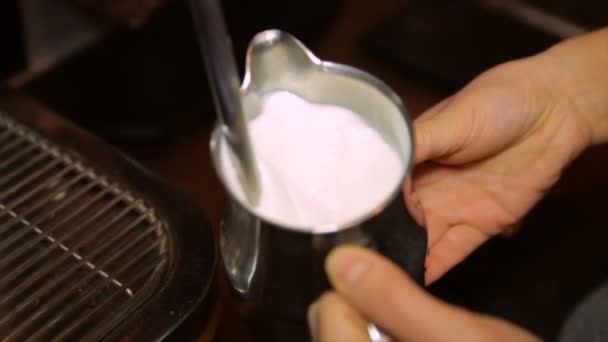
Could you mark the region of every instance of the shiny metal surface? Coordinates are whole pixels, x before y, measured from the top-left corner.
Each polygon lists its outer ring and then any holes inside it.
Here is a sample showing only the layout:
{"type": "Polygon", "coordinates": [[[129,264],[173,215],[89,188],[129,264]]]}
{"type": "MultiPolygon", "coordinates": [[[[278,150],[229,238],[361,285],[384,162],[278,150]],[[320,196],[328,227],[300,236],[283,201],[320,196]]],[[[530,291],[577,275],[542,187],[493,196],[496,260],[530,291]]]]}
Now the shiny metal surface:
{"type": "MultiPolygon", "coordinates": [[[[308,340],[305,318],[308,305],[329,287],[323,268],[323,261],[328,252],[337,245],[348,243],[363,245],[377,250],[395,261],[419,282],[423,282],[426,247],[426,231],[415,222],[406,210],[401,191],[403,180],[411,167],[413,143],[409,116],[399,98],[383,83],[371,75],[351,67],[319,60],[298,41],[285,32],[272,30],[260,33],[253,39],[248,53],[246,75],[241,88],[246,119],[251,120],[258,114],[261,97],[274,90],[288,90],[312,102],[340,105],[360,114],[367,123],[379,132],[401,157],[403,165],[402,178],[377,209],[352,222],[329,224],[323,227],[314,227],[315,234],[299,228],[278,225],[254,212],[253,208],[232,195],[228,211],[220,231],[220,246],[222,258],[231,284],[242,304],[243,311],[264,340],[308,340]]],[[[221,133],[218,127],[212,136],[211,147],[215,168],[223,181],[220,159],[221,133]]]]}
{"type": "Polygon", "coordinates": [[[590,32],[589,29],[569,20],[562,18],[542,9],[523,1],[517,0],[480,0],[481,5],[489,9],[501,12],[511,16],[516,19],[539,30],[563,39],[567,39],[590,32]]]}
{"type": "Polygon", "coordinates": [[[393,340],[389,337],[379,329],[376,325],[372,324],[368,324],[367,328],[369,337],[370,337],[371,342],[390,342],[393,340]]]}
{"type": "Polygon", "coordinates": [[[189,0],[201,50],[205,64],[210,86],[223,135],[232,151],[234,165],[238,168],[237,174],[249,202],[253,205],[257,203],[260,193],[256,164],[253,156],[246,122],[243,113],[243,109],[239,87],[239,77],[230,39],[225,23],[219,0],[189,0]]]}
{"type": "Polygon", "coordinates": [[[189,202],[112,149],[49,112],[23,96],[13,94],[0,97],[0,340],[7,341],[125,340],[162,340],[200,304],[207,293],[213,269],[214,255],[210,230],[189,202]]]}
{"type": "Polygon", "coordinates": [[[154,209],[149,207],[139,198],[86,165],[79,157],[64,151],[25,127],[0,114],[0,131],[3,135],[0,171],[0,299],[0,337],[6,340],[40,339],[45,340],[62,340],[70,338],[93,339],[106,335],[116,322],[125,318],[130,308],[147,299],[161,283],[163,274],[167,272],[167,249],[166,223],[157,219],[154,209]],[[114,311],[115,315],[108,316],[108,311],[114,311]]]}

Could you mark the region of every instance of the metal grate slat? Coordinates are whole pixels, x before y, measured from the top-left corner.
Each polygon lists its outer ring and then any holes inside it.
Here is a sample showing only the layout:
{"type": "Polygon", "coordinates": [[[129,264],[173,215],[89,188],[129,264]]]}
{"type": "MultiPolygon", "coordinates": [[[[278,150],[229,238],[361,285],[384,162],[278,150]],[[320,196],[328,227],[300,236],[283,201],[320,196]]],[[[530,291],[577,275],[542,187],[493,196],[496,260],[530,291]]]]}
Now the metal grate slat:
{"type": "MultiPolygon", "coordinates": [[[[2,155],[4,154],[18,146],[18,145],[26,140],[22,135],[14,135],[13,139],[10,140],[12,131],[8,130],[6,131],[10,133],[6,137],[10,139],[9,142],[4,141],[2,146],[0,146],[0,154],[3,158],[7,157],[2,155]]],[[[18,158],[20,151],[17,155],[17,157],[13,154],[9,155],[9,158],[7,159],[1,164],[2,168],[14,161],[18,158]]],[[[29,145],[25,150],[30,150],[35,148],[36,146],[29,145]]]]}
{"type": "MultiPolygon", "coordinates": [[[[39,272],[33,273],[16,288],[0,299],[0,305],[13,298],[51,272],[68,258],[72,256],[70,253],[66,253],[61,257],[56,259],[50,264],[39,272]]],[[[62,272],[61,276],[50,282],[45,282],[43,286],[37,291],[39,293],[34,293],[29,296],[22,302],[17,305],[12,314],[17,313],[30,303],[31,299],[42,292],[44,293],[53,289],[59,283],[70,275],[70,272],[77,269],[73,267],[67,272],[62,272]]],[[[120,197],[114,197],[111,202],[106,205],[102,211],[82,222],[78,225],[75,231],[85,228],[96,216],[102,214],[117,202],[120,200],[120,197]]],[[[52,246],[55,247],[61,245],[61,240],[56,240],[52,246]]],[[[4,318],[0,319],[0,324],[5,320],[10,318],[13,315],[8,315],[4,318]]]]}
{"type": "Polygon", "coordinates": [[[144,200],[91,165],[81,156],[55,144],[0,112],[0,341],[41,340],[55,341],[76,340],[97,341],[105,336],[162,285],[160,274],[167,272],[167,225],[144,200]]]}
{"type": "MultiPolygon", "coordinates": [[[[95,273],[91,272],[75,283],[71,284],[70,287],[63,291],[54,294],[51,300],[32,314],[24,321],[23,321],[14,329],[13,334],[18,336],[20,332],[26,329],[42,315],[46,312],[53,309],[55,306],[64,304],[64,301],[72,292],[77,290],[80,286],[89,281],[97,274],[95,273]]],[[[135,254],[133,258],[128,261],[121,269],[117,271],[117,274],[121,274],[124,270],[129,268],[133,264],[139,261],[147,253],[156,247],[159,242],[157,240],[156,243],[147,245],[143,251],[135,254]]],[[[83,266],[82,260],[78,265],[78,267],[83,266]]],[[[55,314],[54,317],[60,317],[62,314],[55,314]]],[[[69,305],[62,309],[70,309],[69,305]]],[[[87,293],[85,296],[81,296],[81,298],[87,298],[87,293]]],[[[108,265],[102,265],[99,267],[104,267],[108,265]]],[[[69,277],[69,272],[68,275],[63,277],[69,277]]],[[[94,289],[88,292],[94,291],[94,289]]]]}
{"type": "MultiPolygon", "coordinates": [[[[38,243],[44,239],[48,239],[53,245],[46,247],[46,252],[38,253],[35,257],[31,257],[17,269],[13,270],[13,273],[6,274],[0,281],[1,284],[14,279],[19,275],[19,273],[15,274],[16,271],[26,269],[40,259],[46,256],[50,252],[55,245],[60,245],[65,238],[54,239],[48,235],[53,232],[55,228],[61,225],[50,226],[44,232],[37,227],[41,223],[36,220],[30,224],[38,235],[39,236],[25,244],[20,245],[8,255],[0,260],[0,265],[12,262],[17,257],[22,253],[26,252],[28,248],[32,248],[34,244],[38,243]]],[[[87,190],[96,184],[92,183],[82,191],[66,201],[62,202],[63,205],[69,204],[74,200],[78,199],[78,195],[87,190]]],[[[52,211],[48,211],[42,216],[42,220],[52,214],[52,211]]],[[[30,223],[21,221],[25,224],[29,224],[30,223]]],[[[24,220],[21,217],[20,220],[24,220]]],[[[67,249],[65,246],[63,249],[67,249]]]]}
{"type": "MultiPolygon", "coordinates": [[[[25,224],[30,224],[35,231],[40,234],[36,238],[31,240],[27,243],[19,246],[19,248],[15,249],[8,255],[0,259],[0,270],[4,264],[5,265],[13,262],[15,258],[29,249],[35,244],[40,242],[43,239],[50,239],[49,234],[53,232],[53,228],[59,226],[57,225],[49,227],[44,234],[37,226],[39,225],[47,219],[53,214],[53,210],[47,210],[39,217],[37,217],[30,223],[19,217],[18,220],[25,224]]],[[[90,183],[77,192],[72,194],[58,205],[53,208],[55,210],[59,210],[72,203],[97,184],[93,183],[90,183]]],[[[51,197],[64,190],[67,187],[63,186],[51,193],[49,197],[51,197]]],[[[36,206],[33,210],[39,209],[45,203],[40,201],[40,205],[36,206]]],[[[4,228],[0,227],[0,233],[4,228]]],[[[36,261],[31,259],[29,260],[34,262],[36,261]]],[[[74,179],[78,181],[78,178],[74,179]]],[[[66,184],[72,184],[72,182],[66,184]]]]}
{"type": "MultiPolygon", "coordinates": [[[[3,169],[7,167],[11,164],[16,162],[18,159],[23,157],[37,148],[37,146],[33,145],[28,145],[24,148],[20,149],[15,153],[11,153],[9,158],[3,159],[0,165],[0,169],[3,169]]],[[[12,148],[15,148],[18,144],[22,142],[22,140],[16,140],[4,145],[0,150],[0,155],[4,153],[12,148]]]]}
{"type": "Polygon", "coordinates": [[[20,165],[18,167],[2,177],[2,183],[6,184],[6,182],[14,179],[21,174],[22,174],[29,169],[35,166],[44,159],[48,157],[45,153],[37,153],[33,158],[29,158],[23,163],[19,163],[20,165]]]}
{"type": "MultiPolygon", "coordinates": [[[[74,330],[83,322],[90,319],[94,312],[94,311],[82,316],[78,320],[74,322],[57,336],[53,341],[60,341],[70,334],[74,330]]],[[[93,330],[88,334],[96,334],[96,337],[91,336],[87,336],[81,339],[83,340],[98,340],[101,336],[98,335],[102,332],[111,329],[116,323],[117,319],[114,317],[110,317],[110,319],[105,322],[105,326],[95,330],[93,330]]],[[[153,264],[149,264],[147,267],[140,270],[129,278],[125,286],[132,286],[143,277],[153,270],[150,266],[153,264]]],[[[112,295],[105,300],[99,307],[101,308],[110,303],[121,292],[115,291],[112,295]]],[[[165,264],[166,259],[160,259],[159,263],[165,264]]]]}
{"type": "Polygon", "coordinates": [[[12,132],[6,128],[0,128],[0,144],[1,142],[3,147],[5,144],[5,140],[8,140],[12,132]]]}

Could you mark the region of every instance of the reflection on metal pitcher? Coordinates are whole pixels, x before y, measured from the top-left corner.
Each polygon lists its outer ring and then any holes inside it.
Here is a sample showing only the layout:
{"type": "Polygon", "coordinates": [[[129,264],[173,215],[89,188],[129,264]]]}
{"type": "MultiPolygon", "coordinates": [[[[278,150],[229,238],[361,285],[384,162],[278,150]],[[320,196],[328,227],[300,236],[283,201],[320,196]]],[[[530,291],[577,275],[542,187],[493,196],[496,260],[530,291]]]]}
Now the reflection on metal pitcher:
{"type": "Polygon", "coordinates": [[[221,226],[220,239],[220,246],[222,258],[226,269],[229,280],[234,289],[244,296],[249,296],[251,291],[253,282],[258,264],[261,249],[260,242],[260,221],[246,211],[236,207],[240,206],[235,201],[230,201],[228,210],[228,214],[221,226]]]}

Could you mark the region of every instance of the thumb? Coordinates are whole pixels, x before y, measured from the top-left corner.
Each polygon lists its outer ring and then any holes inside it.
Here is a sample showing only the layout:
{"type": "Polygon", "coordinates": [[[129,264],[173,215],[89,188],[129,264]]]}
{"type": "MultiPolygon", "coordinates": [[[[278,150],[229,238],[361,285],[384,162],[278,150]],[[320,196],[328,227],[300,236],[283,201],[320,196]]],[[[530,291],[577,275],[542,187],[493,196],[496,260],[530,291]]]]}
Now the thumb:
{"type": "Polygon", "coordinates": [[[423,113],[413,122],[413,130],[415,143],[414,160],[416,165],[423,162],[431,160],[440,160],[443,162],[459,162],[456,160],[452,160],[459,151],[465,148],[471,135],[473,121],[466,118],[470,111],[462,107],[461,102],[457,96],[453,96],[445,99],[423,113]]]}
{"type": "MultiPolygon", "coordinates": [[[[380,255],[360,247],[346,246],[336,248],[326,259],[326,270],[330,280],[336,291],[369,321],[381,326],[385,331],[399,340],[426,341],[451,341],[457,339],[463,341],[484,341],[490,338],[496,330],[504,330],[496,323],[510,326],[510,324],[496,319],[476,314],[438,300],[423,290],[395,265],[380,255]]],[[[512,337],[519,337],[518,341],[528,341],[520,338],[530,335],[524,331],[512,326],[510,327],[520,334],[506,334],[512,337]]],[[[511,332],[509,328],[505,332],[511,332]]]]}

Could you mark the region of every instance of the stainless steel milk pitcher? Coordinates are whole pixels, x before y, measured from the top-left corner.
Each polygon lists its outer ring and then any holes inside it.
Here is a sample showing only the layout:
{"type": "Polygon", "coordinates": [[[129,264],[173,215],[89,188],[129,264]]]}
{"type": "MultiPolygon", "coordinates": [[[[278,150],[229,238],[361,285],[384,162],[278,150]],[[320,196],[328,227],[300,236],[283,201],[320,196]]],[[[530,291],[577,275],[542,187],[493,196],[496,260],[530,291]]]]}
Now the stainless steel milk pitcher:
{"type": "Polygon", "coordinates": [[[266,93],[278,90],[286,90],[315,103],[338,105],[356,112],[398,152],[403,164],[402,183],[386,195],[386,200],[358,221],[332,224],[314,228],[309,232],[274,223],[256,214],[254,210],[232,193],[224,178],[220,159],[221,129],[215,129],[211,139],[211,149],[215,167],[230,196],[228,209],[220,231],[220,251],[228,278],[244,314],[260,337],[270,340],[291,341],[308,339],[305,319],[307,307],[329,287],[323,268],[323,262],[330,249],[341,244],[358,244],[374,249],[391,259],[422,284],[424,279],[424,266],[427,245],[426,231],[413,220],[405,205],[402,192],[402,184],[410,170],[413,158],[413,134],[409,116],[398,96],[383,83],[371,75],[352,67],[318,60],[303,44],[287,33],[277,30],[263,31],[255,36],[248,50],[246,72],[241,89],[246,120],[251,120],[259,113],[260,99],[266,93]]]}

